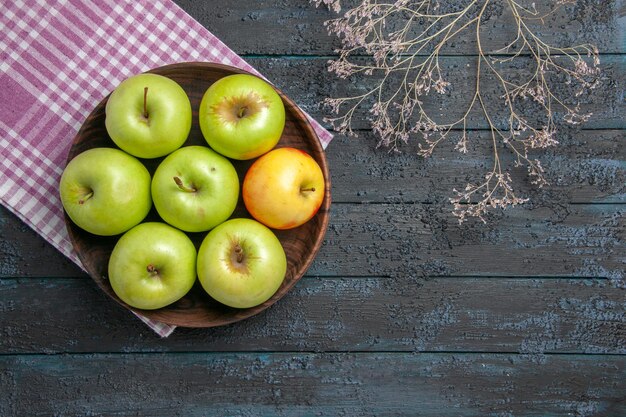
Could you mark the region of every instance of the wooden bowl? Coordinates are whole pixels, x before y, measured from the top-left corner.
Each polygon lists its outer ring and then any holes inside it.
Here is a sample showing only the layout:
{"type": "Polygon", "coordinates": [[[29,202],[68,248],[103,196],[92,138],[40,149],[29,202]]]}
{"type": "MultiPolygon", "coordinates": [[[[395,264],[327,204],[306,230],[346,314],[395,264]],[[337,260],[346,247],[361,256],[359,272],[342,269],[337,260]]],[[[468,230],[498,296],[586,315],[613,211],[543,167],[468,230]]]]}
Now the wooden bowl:
{"type": "MultiPolygon", "coordinates": [[[[105,293],[126,308],[151,319],[173,325],[188,327],[211,327],[229,324],[255,315],[266,309],[286,294],[303,275],[312,262],[320,247],[328,225],[330,204],[330,179],[325,154],[316,134],[302,111],[282,92],[278,91],[284,103],[286,112],[286,123],[278,147],[296,147],[308,153],[319,163],[326,181],[325,197],[319,212],[310,221],[299,227],[284,231],[274,230],[285,250],[288,262],[286,276],[280,288],[268,301],[255,307],[242,309],[228,307],[212,299],[197,282],[190,292],[176,303],[157,310],[140,310],[125,304],[113,291],[107,277],[108,263],[111,252],[120,236],[104,237],[91,234],[74,225],[66,214],[65,221],[71,241],[88,273],[105,293]]],[[[189,96],[193,111],[193,120],[190,134],[185,145],[207,145],[200,130],[198,122],[198,109],[204,93],[213,82],[227,75],[246,72],[236,68],[218,64],[194,62],[174,64],[153,69],[149,72],[169,77],[179,83],[189,96]]],[[[96,147],[117,147],[108,135],[105,126],[105,107],[108,97],[105,97],[87,118],[74,140],[68,156],[67,162],[83,151],[96,147]]],[[[247,161],[232,160],[241,181],[253,160],[247,161]]],[[[250,217],[240,196],[237,208],[231,218],[250,217]]],[[[163,158],[141,160],[152,174],[163,158]]],[[[188,233],[197,249],[206,233],[188,233]]],[[[153,208],[144,221],[162,221],[153,208]]]]}

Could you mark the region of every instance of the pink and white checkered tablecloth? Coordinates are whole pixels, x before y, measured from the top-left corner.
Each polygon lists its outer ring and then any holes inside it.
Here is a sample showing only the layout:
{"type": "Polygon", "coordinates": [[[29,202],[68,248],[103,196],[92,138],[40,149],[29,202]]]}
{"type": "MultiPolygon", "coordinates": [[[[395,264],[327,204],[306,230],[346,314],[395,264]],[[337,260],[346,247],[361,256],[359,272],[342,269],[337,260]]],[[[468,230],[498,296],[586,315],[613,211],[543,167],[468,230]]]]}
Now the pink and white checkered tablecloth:
{"type": "MultiPolygon", "coordinates": [[[[96,2],[88,0],[15,0],[3,3],[0,19],[0,166],[2,173],[0,184],[0,202],[74,262],[80,263],[69,241],[63,218],[62,206],[58,197],[58,184],[72,140],[86,117],[96,105],[125,78],[152,68],[177,62],[198,61],[217,62],[238,67],[258,74],[254,69],[190,16],[169,0],[134,1],[102,0],[96,2]]],[[[161,336],[168,336],[176,327],[139,317],[161,336]]],[[[333,136],[312,119],[313,125],[324,147],[330,142],[333,136]]]]}

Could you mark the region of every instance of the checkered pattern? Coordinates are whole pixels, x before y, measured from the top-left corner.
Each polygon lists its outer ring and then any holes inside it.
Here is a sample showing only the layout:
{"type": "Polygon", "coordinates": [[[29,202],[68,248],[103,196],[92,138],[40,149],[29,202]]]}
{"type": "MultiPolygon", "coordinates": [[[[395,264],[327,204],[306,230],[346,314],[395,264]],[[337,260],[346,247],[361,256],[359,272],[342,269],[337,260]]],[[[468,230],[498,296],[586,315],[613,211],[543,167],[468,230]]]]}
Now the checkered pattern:
{"type": "MultiPolygon", "coordinates": [[[[3,4],[0,20],[0,167],[2,174],[0,185],[0,202],[73,261],[81,265],[71,246],[64,224],[62,207],[58,195],[58,184],[72,140],[85,118],[97,104],[125,78],[152,68],[177,62],[196,61],[217,62],[238,67],[256,73],[253,68],[176,5],[168,0],[133,1],[107,0],[92,1],[88,0],[12,0],[3,4]]],[[[139,317],[160,335],[169,336],[175,327],[139,317]]],[[[333,137],[316,122],[311,121],[325,147],[333,137]]]]}

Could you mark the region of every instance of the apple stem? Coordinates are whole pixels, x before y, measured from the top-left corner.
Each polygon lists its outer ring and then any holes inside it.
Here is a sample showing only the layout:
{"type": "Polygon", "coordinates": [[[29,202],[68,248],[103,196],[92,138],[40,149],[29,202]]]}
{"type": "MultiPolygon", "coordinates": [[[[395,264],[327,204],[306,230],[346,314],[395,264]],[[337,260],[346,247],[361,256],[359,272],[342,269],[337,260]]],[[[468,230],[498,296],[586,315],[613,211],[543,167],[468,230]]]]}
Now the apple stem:
{"type": "Polygon", "coordinates": [[[194,187],[187,187],[187,186],[183,184],[182,180],[178,177],[173,177],[174,180],[177,186],[183,191],[191,193],[195,192],[198,190],[194,187]]]}
{"type": "Polygon", "coordinates": [[[147,119],[149,115],[148,116],[147,105],[147,100],[148,86],[144,87],[144,93],[143,112],[143,117],[147,119]]]}
{"type": "Polygon", "coordinates": [[[94,193],[92,189],[91,191],[78,201],[78,204],[82,205],[88,200],[92,197],[93,197],[94,193]]]}
{"type": "Polygon", "coordinates": [[[241,263],[243,261],[244,257],[244,252],[240,245],[236,245],[234,249],[234,251],[236,255],[236,259],[237,263],[241,263]]]}
{"type": "Polygon", "coordinates": [[[303,192],[314,192],[317,190],[313,187],[309,187],[311,188],[301,188],[300,191],[303,192]]]}
{"type": "Polygon", "coordinates": [[[247,111],[247,107],[245,106],[243,106],[239,108],[238,114],[238,118],[243,118],[245,115],[247,111]]]}
{"type": "Polygon", "coordinates": [[[150,264],[146,268],[148,272],[149,273],[153,276],[157,276],[159,272],[157,268],[154,265],[150,264]]]}

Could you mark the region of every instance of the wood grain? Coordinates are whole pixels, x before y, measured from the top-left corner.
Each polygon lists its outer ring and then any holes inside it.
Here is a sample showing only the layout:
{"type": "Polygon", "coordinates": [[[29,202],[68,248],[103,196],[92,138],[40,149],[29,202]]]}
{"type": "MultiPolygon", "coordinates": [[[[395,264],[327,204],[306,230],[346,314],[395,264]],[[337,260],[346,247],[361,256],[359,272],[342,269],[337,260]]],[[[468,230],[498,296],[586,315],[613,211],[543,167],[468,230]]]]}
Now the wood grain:
{"type": "MultiPolygon", "coordinates": [[[[462,190],[467,182],[477,182],[490,170],[493,162],[491,139],[487,131],[471,131],[473,140],[466,155],[454,150],[454,139],[442,144],[429,159],[417,156],[418,142],[414,141],[403,147],[399,153],[377,148],[378,140],[371,131],[360,131],[355,139],[338,134],[329,145],[327,155],[333,180],[333,201],[341,203],[436,203],[446,206],[454,188],[462,190]]],[[[530,184],[525,168],[511,169],[515,189],[522,195],[531,199],[531,203],[554,206],[559,205],[590,203],[626,203],[626,144],[623,130],[564,130],[559,136],[560,145],[536,154],[544,167],[549,184],[541,190],[530,184]]],[[[502,163],[513,168],[514,162],[511,153],[503,149],[500,156],[502,163]]]]}
{"type": "MultiPolygon", "coordinates": [[[[624,137],[625,27],[626,3],[622,0],[578,0],[544,23],[540,33],[553,44],[592,41],[600,48],[604,76],[600,88],[584,100],[584,107],[595,114],[581,130],[559,129],[559,147],[540,154],[552,185],[539,191],[527,186],[524,173],[513,171],[515,182],[533,200],[528,206],[495,215],[487,226],[472,222],[459,227],[449,213],[449,189],[471,180],[490,164],[490,148],[481,139],[486,125],[478,118],[472,117],[473,153],[466,158],[445,146],[427,161],[416,157],[412,145],[395,155],[378,148],[366,122],[359,123],[359,138],[336,137],[327,150],[334,202],[328,232],[316,261],[288,295],[263,313],[232,325],[209,329],[178,329],[168,339],[160,339],[142,323],[106,297],[93,282],[5,209],[0,209],[0,391],[0,415],[57,415],[244,416],[444,416],[626,416],[625,325],[624,137]]],[[[368,84],[340,80],[327,72],[327,61],[336,58],[337,38],[327,35],[322,23],[333,14],[304,0],[202,1],[174,0],[318,120],[327,115],[322,99],[346,95],[368,84]]],[[[453,73],[475,63],[475,45],[469,36],[446,48],[445,67],[456,82],[454,96],[428,104],[434,112],[456,106],[469,89],[472,72],[453,73]]],[[[513,32],[495,6],[485,24],[494,32],[484,40],[490,50],[513,32]]],[[[484,98],[497,104],[498,91],[491,85],[484,98]]],[[[523,75],[528,69],[520,64],[516,74],[523,75]]]]}
{"type": "Polygon", "coordinates": [[[326,240],[309,272],[310,274],[359,276],[370,275],[382,275],[401,277],[416,275],[435,276],[457,275],[466,276],[558,276],[605,277],[614,280],[616,286],[624,287],[624,279],[626,220],[624,216],[626,207],[622,205],[588,205],[517,207],[491,217],[487,226],[478,221],[460,226],[446,207],[435,205],[403,204],[334,204],[326,240]]]}
{"type": "MultiPolygon", "coordinates": [[[[519,207],[491,216],[488,226],[476,221],[460,225],[450,213],[450,207],[439,204],[389,203],[365,204],[334,204],[330,214],[328,230],[322,246],[307,272],[310,276],[446,276],[599,277],[611,279],[618,287],[624,285],[625,243],[626,225],[625,206],[620,204],[574,205],[551,205],[544,202],[535,206],[519,207]]],[[[25,230],[19,246],[9,238],[2,243],[11,251],[4,267],[8,276],[76,276],[63,259],[52,257],[45,259],[46,267],[23,261],[41,244],[41,239],[32,232],[25,230]]],[[[14,226],[3,226],[11,231],[19,220],[9,217],[4,221],[14,226]]]]}
{"type": "MultiPolygon", "coordinates": [[[[296,59],[284,59],[280,57],[251,57],[246,60],[264,74],[305,111],[319,120],[331,115],[323,103],[326,97],[338,98],[364,94],[379,83],[384,74],[374,74],[369,77],[357,77],[344,80],[327,71],[328,57],[308,57],[296,59]]],[[[601,57],[602,77],[598,87],[579,97],[581,112],[593,114],[588,122],[580,126],[584,129],[626,129],[626,105],[623,88],[626,83],[626,61],[619,55],[605,55],[601,57]]],[[[445,79],[452,84],[446,95],[434,94],[423,97],[423,106],[437,122],[450,122],[464,113],[474,94],[476,56],[447,56],[439,59],[445,79]]],[[[492,74],[482,74],[482,95],[497,126],[504,129],[507,118],[501,89],[492,74]]],[[[527,57],[522,57],[504,71],[512,80],[526,79],[530,73],[532,61],[527,57]]],[[[353,129],[370,129],[370,115],[368,105],[363,105],[354,115],[353,129]]],[[[567,101],[570,105],[574,104],[575,91],[563,81],[552,83],[553,92],[567,101]]],[[[523,115],[531,122],[541,126],[542,112],[528,100],[521,105],[523,115]]],[[[469,115],[467,127],[471,129],[486,129],[488,125],[476,106],[469,115]]],[[[555,108],[557,117],[563,117],[564,111],[555,108]]]]}
{"type": "MultiPolygon", "coordinates": [[[[451,190],[480,175],[489,165],[483,153],[487,148],[479,145],[469,155],[462,155],[448,148],[427,159],[418,158],[410,148],[399,154],[390,154],[376,147],[376,139],[368,132],[363,132],[363,137],[355,139],[337,136],[330,145],[327,154],[333,183],[332,194],[336,203],[386,203],[411,205],[404,211],[417,210],[414,203],[433,203],[435,206],[423,206],[431,211],[438,208],[438,216],[423,215],[418,221],[429,225],[441,217],[446,218],[446,222],[456,228],[449,214],[450,207],[447,201],[451,190]]],[[[623,202],[626,172],[624,138],[622,130],[571,132],[560,149],[552,151],[541,158],[551,185],[539,191],[528,185],[525,172],[513,172],[514,179],[525,195],[531,197],[531,203],[515,213],[528,216],[527,223],[538,229],[543,222],[558,222],[560,217],[568,216],[572,208],[571,203],[600,203],[623,202]],[[532,207],[543,207],[540,215],[535,216],[532,207]]],[[[56,251],[34,232],[0,206],[0,252],[3,261],[0,265],[0,276],[10,277],[19,276],[80,276],[80,270],[56,251]]],[[[591,217],[587,219],[578,216],[579,229],[568,229],[572,232],[586,233],[584,225],[602,224],[603,219],[594,217],[600,210],[590,209],[591,217]]],[[[517,218],[506,233],[512,234],[525,232],[524,218],[517,218]]],[[[440,231],[439,235],[411,237],[419,246],[447,235],[440,231]]],[[[545,247],[548,236],[527,243],[538,248],[545,247]]],[[[530,266],[525,267],[529,274],[546,274],[539,268],[533,268],[532,256],[530,266]]],[[[347,236],[334,244],[354,245],[347,236]]],[[[330,274],[314,266],[313,274],[330,274]]],[[[561,236],[553,228],[554,240],[561,236]]],[[[502,225],[507,220],[501,219],[497,225],[502,225]]],[[[509,242],[501,242],[507,249],[509,242]]],[[[331,218],[332,228],[337,227],[331,218]]]]}
{"type": "MultiPolygon", "coordinates": [[[[305,273],[321,246],[328,223],[330,204],[330,179],[325,154],[317,136],[306,117],[288,97],[278,90],[285,106],[285,125],[277,147],[294,147],[304,151],[316,160],[322,171],[325,181],[324,199],[320,208],[313,218],[299,227],[275,232],[285,252],[287,259],[287,271],[281,286],[268,300],[256,306],[244,309],[231,308],[214,300],[198,285],[175,303],[155,310],[143,310],[132,307],[122,301],[113,290],[108,279],[108,264],[111,252],[120,236],[105,237],[93,235],[76,226],[66,214],[65,221],[71,242],[87,272],[107,295],[128,309],[153,320],[177,326],[192,327],[211,327],[224,325],[248,318],[264,310],[284,296],[305,273]]],[[[197,62],[175,64],[153,69],[149,72],[165,76],[177,82],[185,91],[190,100],[193,113],[191,131],[183,146],[206,145],[198,120],[198,109],[205,92],[213,82],[228,75],[245,73],[245,71],[223,65],[197,62]]],[[[108,135],[105,125],[105,109],[108,97],[101,101],[87,118],[77,134],[67,157],[68,162],[86,150],[98,147],[116,147],[108,135]]],[[[243,161],[231,160],[241,180],[254,160],[243,161]]],[[[241,198],[231,218],[250,217],[241,198]]],[[[152,174],[163,158],[142,161],[152,174]]],[[[207,233],[187,233],[198,248],[207,233]]],[[[162,221],[154,209],[146,221],[162,221]]]]}
{"type": "MultiPolygon", "coordinates": [[[[336,37],[328,35],[324,25],[324,21],[338,16],[323,7],[315,8],[309,0],[243,0],[236,2],[225,0],[213,0],[209,2],[196,2],[192,0],[174,0],[182,7],[239,54],[264,55],[334,55],[340,43],[336,37]]],[[[574,5],[570,5],[534,27],[545,42],[561,46],[584,41],[596,44],[602,53],[626,53],[623,25],[618,21],[624,14],[622,0],[580,1],[574,5]]],[[[502,47],[502,43],[512,35],[512,21],[503,8],[494,7],[489,13],[489,19],[483,23],[485,35],[483,41],[484,50],[494,50],[502,47]]],[[[461,36],[442,51],[446,54],[470,54],[477,49],[473,36],[461,36]]],[[[344,11],[359,0],[342,0],[344,11]]],[[[538,7],[546,7],[545,3],[537,2],[538,7]]]]}
{"type": "Polygon", "coordinates": [[[279,303],[257,316],[223,328],[207,329],[179,329],[167,339],[158,340],[144,325],[108,299],[87,279],[0,279],[0,309],[5,323],[0,341],[0,351],[13,354],[114,352],[199,351],[319,352],[340,350],[355,352],[393,351],[414,352],[520,352],[539,361],[545,354],[553,353],[626,354],[626,300],[623,290],[616,289],[607,279],[560,279],[546,278],[520,279],[503,277],[483,278],[424,278],[396,279],[370,276],[365,278],[305,278],[279,303]]]}
{"type": "Polygon", "coordinates": [[[589,415],[618,416],[626,414],[626,405],[623,400],[626,359],[622,356],[593,357],[549,355],[540,364],[520,355],[473,354],[307,353],[185,353],[181,354],[56,355],[0,356],[0,389],[7,394],[0,397],[0,414],[5,415],[62,415],[66,416],[131,414],[156,416],[305,416],[442,416],[505,416],[514,415],[535,416],[589,415]]]}

